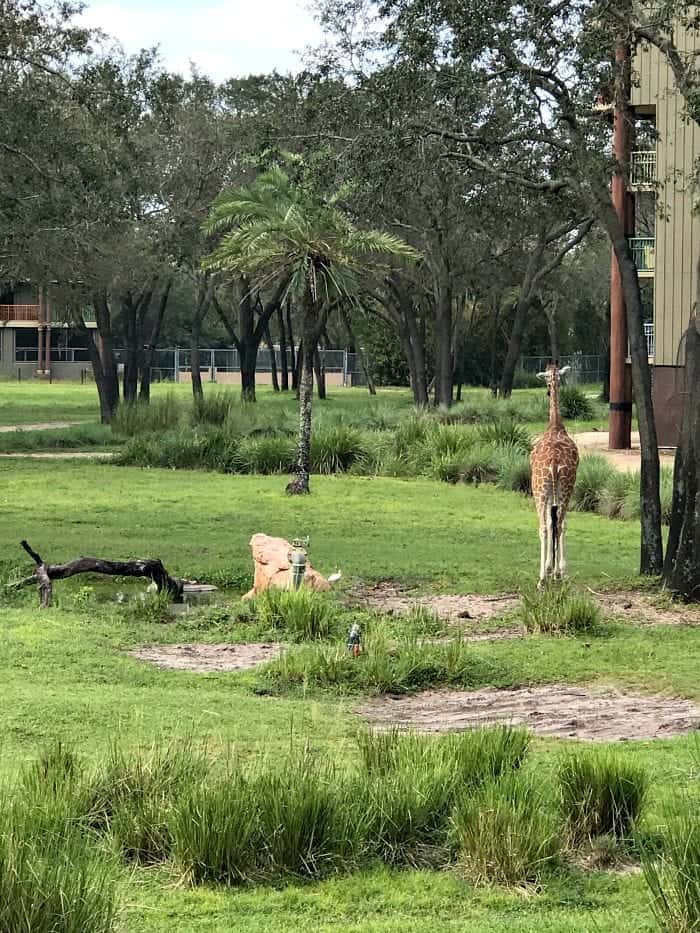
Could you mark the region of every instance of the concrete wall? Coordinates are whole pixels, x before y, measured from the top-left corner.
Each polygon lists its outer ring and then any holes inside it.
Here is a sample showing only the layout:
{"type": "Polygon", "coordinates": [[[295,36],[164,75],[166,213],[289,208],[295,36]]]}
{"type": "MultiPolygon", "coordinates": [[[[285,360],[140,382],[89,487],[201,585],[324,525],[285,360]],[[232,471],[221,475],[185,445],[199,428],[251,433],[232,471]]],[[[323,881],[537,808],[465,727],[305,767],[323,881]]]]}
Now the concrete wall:
{"type": "MultiPolygon", "coordinates": [[[[235,385],[237,386],[241,384],[241,376],[240,372],[227,372],[216,370],[215,375],[215,383],[223,385],[235,385]]],[[[329,386],[343,386],[343,373],[333,372],[331,373],[326,373],[326,384],[329,386]]],[[[271,372],[258,371],[256,374],[256,385],[272,385],[272,376],[271,372]]],[[[179,382],[191,384],[191,372],[180,372],[179,377],[179,382]]],[[[202,378],[203,383],[209,383],[209,371],[202,371],[202,378]]]]}
{"type": "Polygon", "coordinates": [[[674,447],[678,444],[686,395],[685,388],[685,369],[680,367],[655,366],[653,372],[653,398],[655,417],[660,447],[674,447]]]}

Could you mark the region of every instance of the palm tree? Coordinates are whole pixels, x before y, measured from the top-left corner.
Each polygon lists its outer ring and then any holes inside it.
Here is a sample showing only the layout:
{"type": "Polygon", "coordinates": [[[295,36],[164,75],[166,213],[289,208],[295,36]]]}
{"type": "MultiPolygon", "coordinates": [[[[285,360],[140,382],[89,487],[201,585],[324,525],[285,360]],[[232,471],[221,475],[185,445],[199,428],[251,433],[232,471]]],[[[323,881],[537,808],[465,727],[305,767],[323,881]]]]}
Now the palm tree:
{"type": "Polygon", "coordinates": [[[208,269],[247,276],[253,288],[263,288],[284,280],[288,292],[298,295],[302,312],[303,363],[299,390],[300,418],[296,475],[287,487],[288,494],[308,494],[311,452],[311,427],[313,384],[313,355],[328,312],[333,302],[357,302],[361,279],[386,269],[387,262],[391,257],[416,258],[416,252],[400,238],[381,231],[358,229],[337,205],[337,200],[323,198],[293,181],[281,167],[274,166],[261,174],[249,185],[225,191],[215,202],[206,225],[207,232],[220,237],[218,245],[204,263],[208,269]]]}

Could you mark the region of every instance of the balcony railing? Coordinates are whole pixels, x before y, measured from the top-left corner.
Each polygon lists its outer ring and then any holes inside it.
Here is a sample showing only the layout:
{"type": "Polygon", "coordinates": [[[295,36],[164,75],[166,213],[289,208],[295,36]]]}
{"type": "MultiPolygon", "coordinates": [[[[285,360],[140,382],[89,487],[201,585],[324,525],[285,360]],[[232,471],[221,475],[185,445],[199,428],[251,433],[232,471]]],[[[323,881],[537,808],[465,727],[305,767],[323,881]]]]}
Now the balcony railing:
{"type": "Polygon", "coordinates": [[[39,305],[19,304],[12,304],[8,305],[0,305],[0,321],[6,323],[12,321],[20,321],[37,322],[39,319],[39,305]]]}
{"type": "Polygon", "coordinates": [[[647,344],[648,356],[653,359],[655,352],[655,330],[654,323],[644,323],[644,332],[647,344]]]}
{"type": "Polygon", "coordinates": [[[635,237],[629,239],[629,243],[633,258],[640,277],[653,277],[655,270],[655,237],[635,237]]]}
{"type": "Polygon", "coordinates": [[[652,150],[642,150],[640,151],[633,151],[630,155],[629,178],[630,188],[638,190],[650,190],[655,187],[656,179],[656,152],[652,150]]]}

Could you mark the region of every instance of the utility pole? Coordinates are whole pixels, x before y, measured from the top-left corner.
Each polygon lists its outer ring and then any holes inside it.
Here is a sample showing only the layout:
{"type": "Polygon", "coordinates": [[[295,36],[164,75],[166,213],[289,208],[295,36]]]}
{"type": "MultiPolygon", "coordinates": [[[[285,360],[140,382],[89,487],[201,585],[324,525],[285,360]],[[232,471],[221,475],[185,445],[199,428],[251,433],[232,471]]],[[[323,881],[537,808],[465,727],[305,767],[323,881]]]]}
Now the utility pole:
{"type": "MultiPolygon", "coordinates": [[[[627,364],[628,340],[624,294],[619,266],[613,251],[611,265],[610,308],[611,312],[610,359],[609,449],[631,449],[632,398],[631,373],[627,364]]],[[[611,192],[613,205],[628,237],[634,233],[633,201],[627,191],[626,180],[630,156],[630,114],[629,103],[631,92],[631,48],[625,43],[619,43],[615,52],[616,69],[615,96],[613,114],[613,152],[620,168],[613,174],[611,192]]]]}

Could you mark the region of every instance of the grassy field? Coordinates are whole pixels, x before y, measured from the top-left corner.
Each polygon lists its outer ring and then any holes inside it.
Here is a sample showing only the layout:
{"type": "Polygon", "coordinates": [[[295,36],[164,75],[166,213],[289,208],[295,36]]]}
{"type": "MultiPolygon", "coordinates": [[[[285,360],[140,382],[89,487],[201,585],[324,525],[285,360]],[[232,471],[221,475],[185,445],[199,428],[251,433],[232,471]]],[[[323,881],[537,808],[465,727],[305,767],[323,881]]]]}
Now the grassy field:
{"type": "MultiPolygon", "coordinates": [[[[309,533],[311,561],[323,572],[343,569],[342,592],[373,581],[390,579],[417,592],[507,593],[532,584],[538,569],[539,547],[532,501],[488,486],[451,485],[428,480],[350,477],[314,477],[311,498],[286,499],[283,478],[135,468],[80,462],[41,462],[0,460],[0,570],[4,576],[30,568],[18,542],[24,537],[52,563],[87,553],[110,557],[159,556],[173,573],[217,582],[231,605],[250,582],[249,538],[256,530],[291,537],[309,533]]],[[[219,621],[158,623],[127,617],[113,599],[117,589],[133,594],[144,585],[79,579],[55,584],[55,608],[39,613],[34,589],[0,595],[3,632],[0,772],[7,779],[57,738],[90,759],[104,754],[115,739],[127,748],[169,738],[206,740],[213,753],[233,744],[247,760],[263,754],[276,758],[306,742],[340,761],[353,759],[357,699],[320,690],[261,696],[256,673],[201,675],[157,669],[132,658],[125,651],[139,644],[236,641],[260,637],[249,625],[219,621]]],[[[121,868],[119,885],[125,931],[298,931],[478,931],[597,931],[625,933],[656,930],[645,883],[639,871],[570,870],[527,892],[496,886],[476,887],[457,871],[395,870],[380,866],[318,883],[245,888],[185,887],[168,867],[121,868]]],[[[613,684],[700,700],[697,665],[700,629],[686,626],[614,624],[597,637],[541,636],[474,644],[474,657],[493,663],[512,684],[561,682],[613,684]]],[[[568,552],[571,573],[583,589],[634,585],[638,551],[639,525],[576,512],[570,516],[568,552]]],[[[666,803],[678,789],[697,792],[692,738],[624,743],[619,754],[646,768],[652,784],[644,830],[651,835],[663,821],[666,803]]],[[[570,743],[536,739],[527,768],[548,776],[570,743]]],[[[5,421],[59,420],[44,407],[51,387],[40,386],[41,399],[3,409],[5,421]]],[[[74,386],[67,395],[75,401],[82,389],[74,386]]],[[[404,394],[397,403],[410,409],[404,394]]]]}

